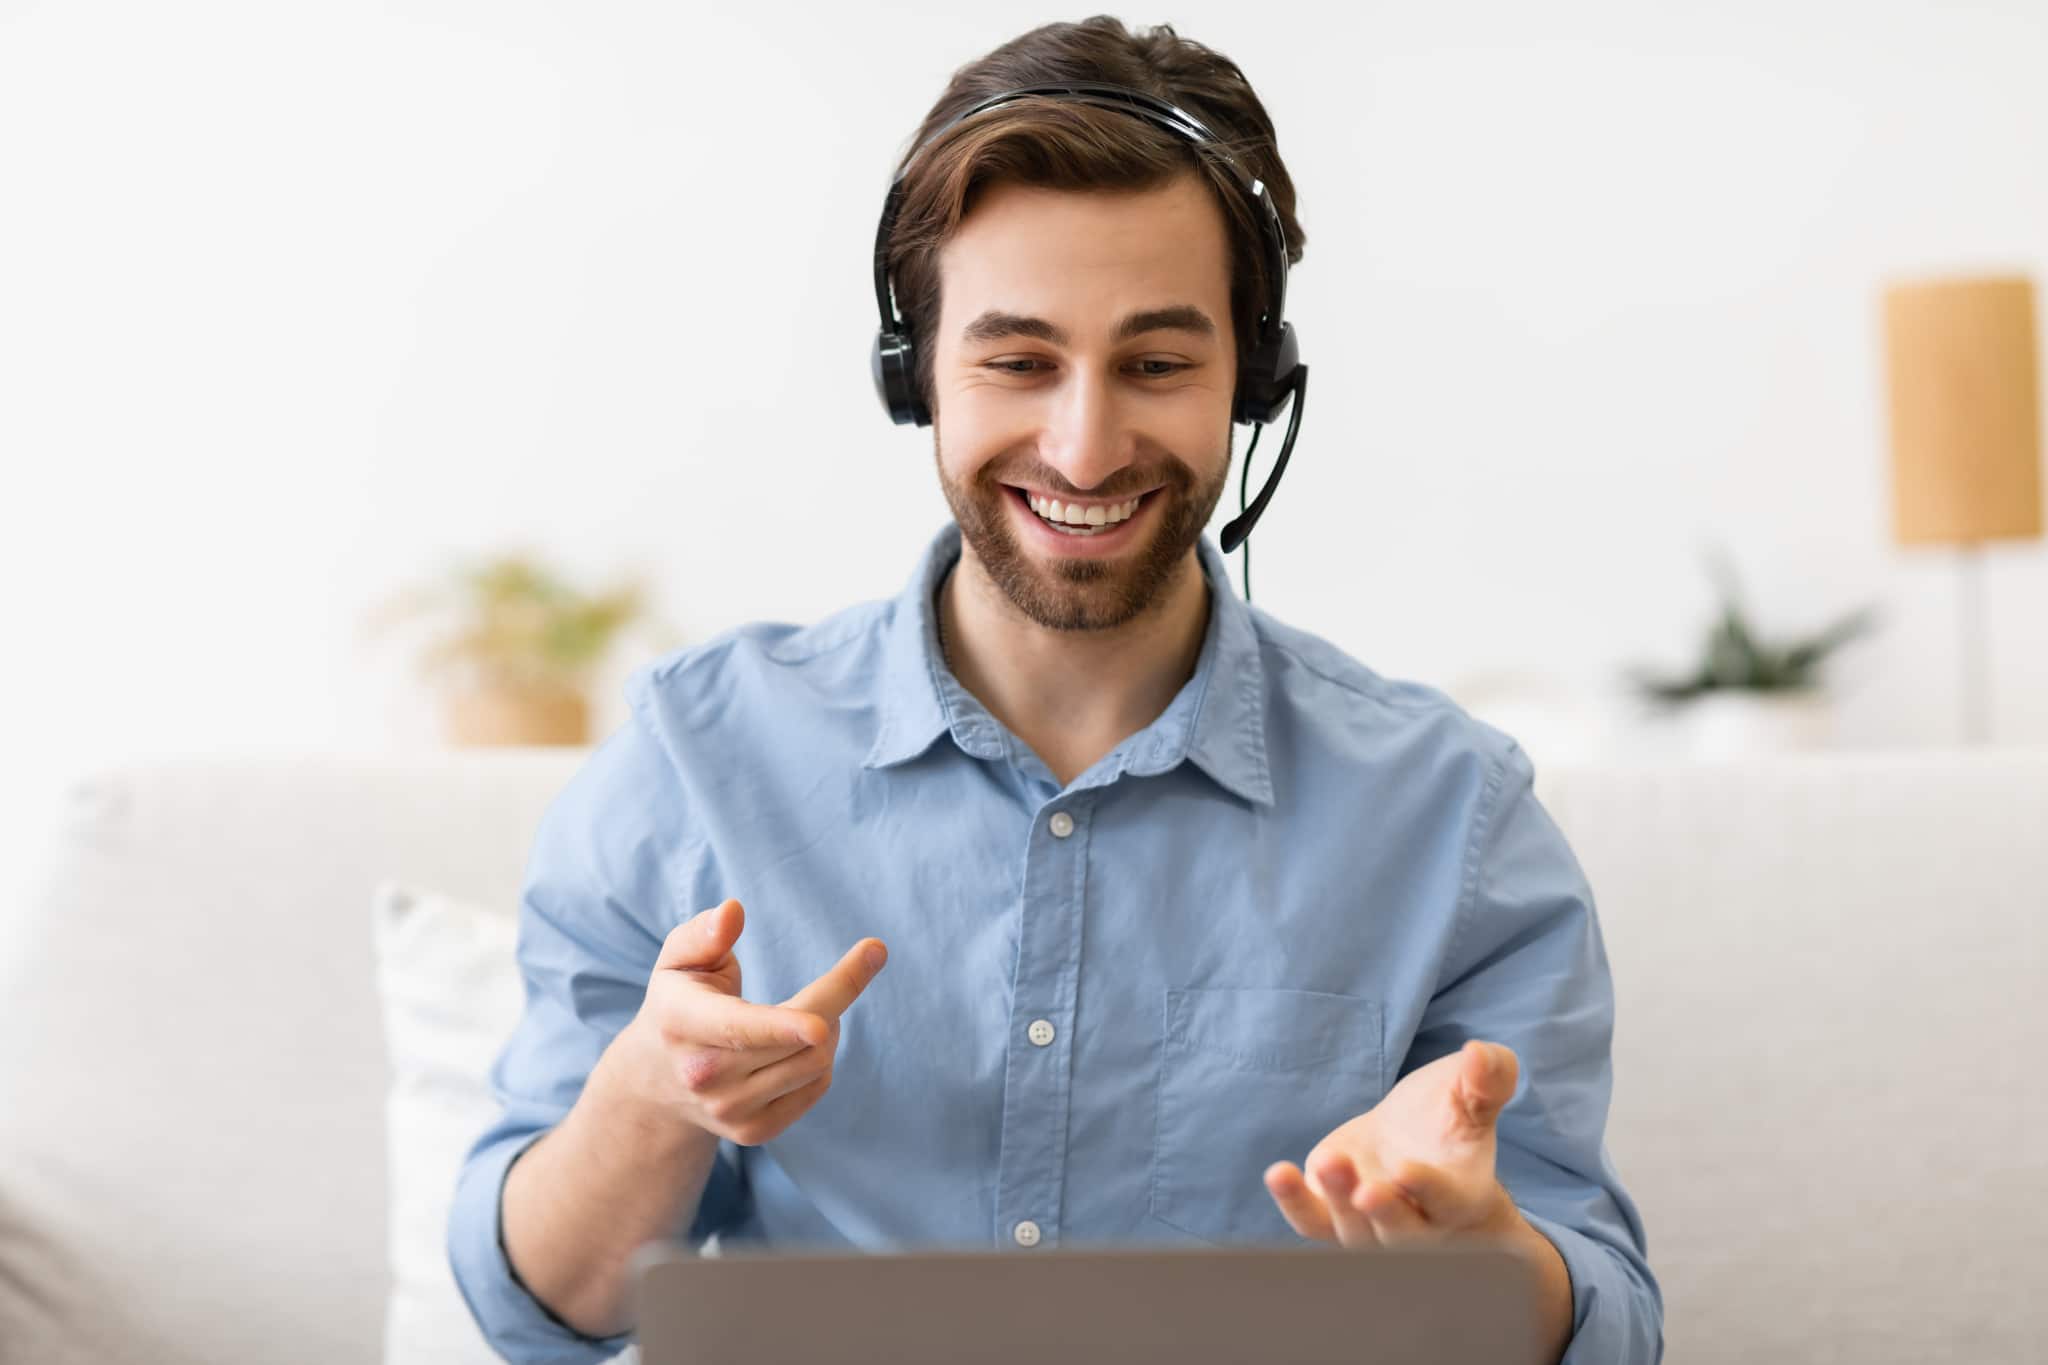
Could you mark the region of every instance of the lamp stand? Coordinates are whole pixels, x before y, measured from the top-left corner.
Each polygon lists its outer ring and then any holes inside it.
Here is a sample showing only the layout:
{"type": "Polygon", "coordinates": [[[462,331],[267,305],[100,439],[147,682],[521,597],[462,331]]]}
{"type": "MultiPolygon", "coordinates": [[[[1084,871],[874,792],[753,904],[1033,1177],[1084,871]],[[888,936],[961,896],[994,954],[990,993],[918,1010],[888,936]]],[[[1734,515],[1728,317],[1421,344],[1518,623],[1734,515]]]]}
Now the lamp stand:
{"type": "Polygon", "coordinates": [[[1983,744],[1989,737],[1988,669],[1986,665],[1987,647],[1984,606],[1982,543],[1965,541],[1959,551],[1961,561],[1959,615],[1962,639],[1962,718],[1964,741],[1969,744],[1983,744]]]}

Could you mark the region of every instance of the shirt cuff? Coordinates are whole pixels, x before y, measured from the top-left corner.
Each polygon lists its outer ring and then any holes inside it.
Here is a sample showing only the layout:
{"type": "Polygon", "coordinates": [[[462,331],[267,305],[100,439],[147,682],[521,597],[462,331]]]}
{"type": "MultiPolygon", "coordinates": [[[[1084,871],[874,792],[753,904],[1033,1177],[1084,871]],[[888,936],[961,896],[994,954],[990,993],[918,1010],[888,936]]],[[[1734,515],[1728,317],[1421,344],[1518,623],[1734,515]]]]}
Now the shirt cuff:
{"type": "Polygon", "coordinates": [[[589,1337],[561,1320],[521,1283],[505,1251],[502,1227],[502,1193],[507,1172],[521,1154],[546,1134],[515,1135],[473,1156],[461,1172],[451,1206],[448,1252],[455,1281],[488,1344],[504,1359],[517,1365],[599,1365],[624,1351],[635,1339],[632,1330],[604,1338],[589,1337]]]}
{"type": "Polygon", "coordinates": [[[1645,1265],[1624,1258],[1613,1248],[1573,1228],[1523,1209],[1522,1216],[1557,1247],[1564,1261],[1571,1284],[1573,1304],[1573,1335],[1559,1365],[1659,1365],[1664,1354],[1662,1297],[1645,1265]]]}

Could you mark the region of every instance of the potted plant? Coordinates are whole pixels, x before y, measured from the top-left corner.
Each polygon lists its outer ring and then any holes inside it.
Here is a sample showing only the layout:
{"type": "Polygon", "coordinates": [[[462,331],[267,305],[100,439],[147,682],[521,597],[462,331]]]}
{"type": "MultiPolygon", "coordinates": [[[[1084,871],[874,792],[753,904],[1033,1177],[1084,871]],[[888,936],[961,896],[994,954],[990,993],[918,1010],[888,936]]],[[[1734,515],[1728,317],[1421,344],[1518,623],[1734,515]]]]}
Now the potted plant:
{"type": "Polygon", "coordinates": [[[440,690],[444,733],[457,746],[522,745],[582,745],[590,742],[589,693],[591,679],[626,627],[648,620],[644,586],[635,578],[604,592],[585,595],[529,551],[512,551],[449,569],[439,581],[402,590],[372,609],[365,621],[365,635],[382,635],[400,623],[426,617],[441,623],[418,657],[419,674],[440,690]]]}
{"type": "Polygon", "coordinates": [[[1831,738],[1832,709],[1821,684],[1820,668],[1841,646],[1873,629],[1877,616],[1870,606],[1851,612],[1819,632],[1803,639],[1766,641],[1749,621],[1731,565],[1724,555],[1710,557],[1709,568],[1720,586],[1719,611],[1705,638],[1699,662],[1686,674],[1665,677],[1641,668],[1629,670],[1629,682],[1659,717],[1685,722],[1689,750],[1698,757],[1720,757],[1778,749],[1820,747],[1831,738]]]}

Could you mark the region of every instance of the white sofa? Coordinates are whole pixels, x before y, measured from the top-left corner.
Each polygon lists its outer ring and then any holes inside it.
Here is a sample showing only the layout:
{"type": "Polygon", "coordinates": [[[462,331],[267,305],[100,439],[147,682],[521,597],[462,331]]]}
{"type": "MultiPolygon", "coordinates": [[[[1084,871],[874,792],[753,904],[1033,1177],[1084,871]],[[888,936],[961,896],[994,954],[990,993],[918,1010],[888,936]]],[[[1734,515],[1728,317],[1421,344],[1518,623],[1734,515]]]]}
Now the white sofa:
{"type": "MultiPolygon", "coordinates": [[[[1572,840],[1594,888],[1617,989],[1616,1085],[1608,1145],[1643,1211],[1666,1302],[1669,1361],[2003,1362],[2048,1358],[2048,749],[1812,756],[1740,764],[1539,769],[1538,791],[1572,840]]],[[[368,931],[372,886],[393,878],[513,912],[532,830],[584,751],[535,750],[396,757],[152,761],[97,769],[62,791],[60,817],[0,930],[0,1358],[8,1362],[360,1363],[381,1355],[387,1283],[384,1105],[387,1073],[368,931]]]]}

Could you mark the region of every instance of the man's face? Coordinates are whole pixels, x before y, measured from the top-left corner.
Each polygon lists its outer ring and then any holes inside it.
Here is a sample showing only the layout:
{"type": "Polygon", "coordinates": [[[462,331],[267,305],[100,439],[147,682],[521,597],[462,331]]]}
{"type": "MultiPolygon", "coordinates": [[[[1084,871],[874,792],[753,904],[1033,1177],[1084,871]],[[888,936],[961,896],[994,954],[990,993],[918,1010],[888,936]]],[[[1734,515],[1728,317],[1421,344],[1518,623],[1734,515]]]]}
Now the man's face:
{"type": "Polygon", "coordinates": [[[1189,555],[1221,496],[1229,472],[1235,349],[1229,302],[1228,244],[1223,213],[1192,170],[1163,190],[1077,194],[1007,183],[989,187],[939,254],[942,306],[933,351],[934,440],[942,487],[967,547],[1014,605],[1042,627],[1063,630],[1114,628],[1149,609],[1189,555]],[[1048,519],[1056,499],[1062,526],[1080,509],[1081,525],[1065,531],[1048,519]]]}

